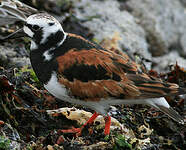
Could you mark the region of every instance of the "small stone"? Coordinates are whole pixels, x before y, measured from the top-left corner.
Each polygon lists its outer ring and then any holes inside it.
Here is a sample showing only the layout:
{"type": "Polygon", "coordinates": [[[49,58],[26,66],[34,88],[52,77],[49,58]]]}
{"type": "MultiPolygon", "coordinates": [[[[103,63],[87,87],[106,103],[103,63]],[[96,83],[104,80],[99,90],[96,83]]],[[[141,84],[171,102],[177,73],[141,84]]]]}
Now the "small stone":
{"type": "Polygon", "coordinates": [[[48,145],[47,148],[49,150],[54,150],[54,148],[50,145],[48,145]]]}

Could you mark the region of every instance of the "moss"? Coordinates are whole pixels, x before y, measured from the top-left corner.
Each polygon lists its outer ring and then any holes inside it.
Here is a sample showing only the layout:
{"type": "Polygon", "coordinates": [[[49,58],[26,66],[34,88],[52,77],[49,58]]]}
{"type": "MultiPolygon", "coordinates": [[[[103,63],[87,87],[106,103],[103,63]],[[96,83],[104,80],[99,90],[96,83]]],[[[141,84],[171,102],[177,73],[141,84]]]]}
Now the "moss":
{"type": "Polygon", "coordinates": [[[34,82],[39,83],[39,80],[36,75],[32,68],[28,66],[25,66],[19,70],[16,74],[16,76],[20,76],[25,72],[29,72],[31,78],[34,82]]]}
{"type": "Polygon", "coordinates": [[[0,136],[0,149],[5,150],[9,150],[10,148],[10,140],[4,137],[5,136],[0,136]]]}
{"type": "Polygon", "coordinates": [[[26,150],[33,150],[33,149],[29,144],[26,148],[26,150]]]}
{"type": "Polygon", "coordinates": [[[91,40],[96,43],[100,43],[100,41],[96,38],[92,38],[91,40]]]}
{"type": "Polygon", "coordinates": [[[126,150],[132,150],[132,145],[128,143],[125,139],[124,135],[120,134],[116,136],[115,140],[115,144],[113,148],[115,150],[125,149],[126,150]]]}

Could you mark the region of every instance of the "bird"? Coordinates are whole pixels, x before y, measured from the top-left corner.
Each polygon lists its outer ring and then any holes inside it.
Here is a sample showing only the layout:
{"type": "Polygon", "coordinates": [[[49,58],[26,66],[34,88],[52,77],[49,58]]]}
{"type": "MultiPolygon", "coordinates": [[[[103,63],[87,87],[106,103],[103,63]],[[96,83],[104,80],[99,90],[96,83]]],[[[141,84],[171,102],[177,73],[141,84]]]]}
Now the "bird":
{"type": "Polygon", "coordinates": [[[164,97],[167,96],[186,94],[186,89],[176,84],[163,81],[146,73],[132,60],[123,52],[117,53],[111,50],[106,49],[94,42],[92,42],[79,35],[65,32],[57,19],[46,13],[38,13],[32,15],[27,18],[23,27],[24,37],[25,35],[31,39],[30,56],[31,64],[39,80],[49,92],[60,100],[74,104],[78,104],[91,109],[95,111],[91,118],[80,128],[67,129],[61,131],[71,132],[80,135],[83,128],[87,125],[91,125],[98,115],[102,115],[105,120],[105,127],[104,134],[109,136],[110,132],[111,118],[108,113],[109,105],[132,104],[143,104],[151,106],[167,114],[169,117],[178,122],[184,124],[183,118],[168,104],[164,97]]]}

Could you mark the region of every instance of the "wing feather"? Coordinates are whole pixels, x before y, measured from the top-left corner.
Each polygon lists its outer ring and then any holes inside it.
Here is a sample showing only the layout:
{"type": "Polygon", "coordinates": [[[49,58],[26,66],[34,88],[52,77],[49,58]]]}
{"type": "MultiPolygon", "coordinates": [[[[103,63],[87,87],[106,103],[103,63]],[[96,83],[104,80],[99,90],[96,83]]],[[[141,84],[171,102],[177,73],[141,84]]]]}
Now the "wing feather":
{"type": "MultiPolygon", "coordinates": [[[[160,80],[141,72],[135,62],[131,61],[127,55],[123,54],[122,55],[118,54],[113,51],[106,50],[102,48],[101,49],[97,48],[93,43],[90,49],[86,49],[81,47],[81,49],[72,48],[67,51],[62,55],[57,57],[58,66],[58,79],[60,83],[66,86],[69,91],[69,95],[76,97],[83,100],[89,100],[89,99],[98,101],[102,98],[106,98],[111,97],[118,99],[135,99],[160,97],[164,96],[177,93],[179,88],[176,84],[165,83],[160,80]]],[[[86,43],[86,39],[82,42],[86,43]]],[[[83,40],[82,36],[80,40],[83,40]]]]}

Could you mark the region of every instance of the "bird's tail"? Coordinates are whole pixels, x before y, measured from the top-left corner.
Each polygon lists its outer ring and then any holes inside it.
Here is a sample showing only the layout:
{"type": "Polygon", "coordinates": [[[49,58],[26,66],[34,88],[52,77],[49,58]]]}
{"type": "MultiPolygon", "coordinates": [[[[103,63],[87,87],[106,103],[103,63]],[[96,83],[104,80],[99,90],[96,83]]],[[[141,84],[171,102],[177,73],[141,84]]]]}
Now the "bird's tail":
{"type": "Polygon", "coordinates": [[[164,97],[168,96],[172,96],[186,94],[186,88],[182,87],[181,87],[177,84],[166,82],[164,82],[159,79],[145,75],[145,74],[138,75],[132,74],[128,74],[127,76],[134,84],[138,89],[140,92],[140,96],[139,94],[137,98],[141,98],[145,99],[145,103],[154,107],[158,109],[166,114],[174,120],[178,122],[183,124],[184,123],[184,119],[174,110],[170,106],[167,102],[164,97]],[[150,101],[149,99],[150,97],[150,101]]]}
{"type": "Polygon", "coordinates": [[[171,83],[159,83],[161,86],[161,89],[162,95],[160,93],[161,98],[155,98],[152,102],[151,100],[150,105],[163,112],[169,116],[171,118],[177,122],[181,124],[184,124],[184,118],[180,115],[169,105],[164,97],[161,96],[169,96],[170,96],[186,94],[186,88],[179,87],[179,85],[171,83]],[[161,84],[165,85],[163,87],[161,84]]]}
{"type": "Polygon", "coordinates": [[[181,115],[177,114],[179,113],[177,112],[171,107],[167,108],[162,106],[159,106],[159,110],[163,112],[169,116],[171,118],[181,124],[184,124],[184,119],[181,115]]]}
{"type": "Polygon", "coordinates": [[[174,120],[179,123],[184,124],[184,118],[180,115],[169,105],[165,99],[166,98],[160,97],[162,98],[156,98],[149,100],[147,98],[146,103],[151,106],[152,106],[168,115],[168,116],[174,120]]]}

